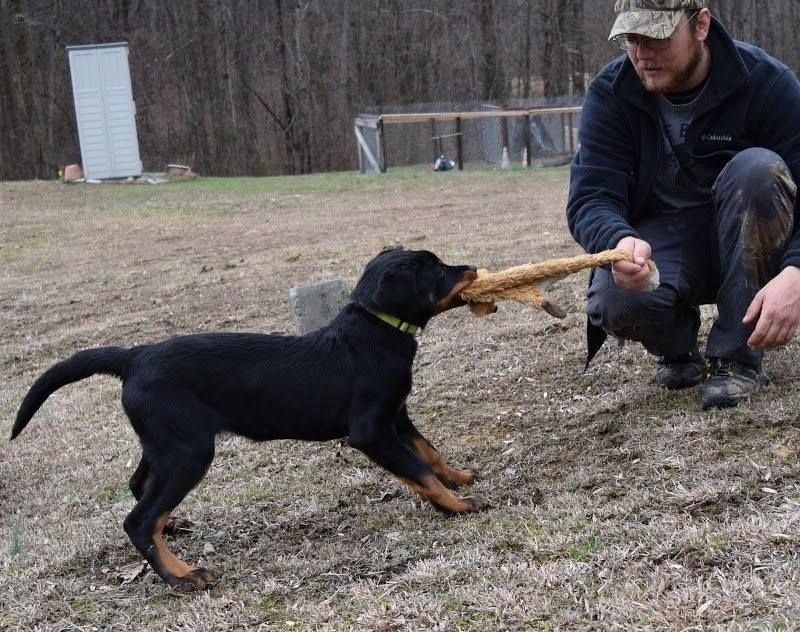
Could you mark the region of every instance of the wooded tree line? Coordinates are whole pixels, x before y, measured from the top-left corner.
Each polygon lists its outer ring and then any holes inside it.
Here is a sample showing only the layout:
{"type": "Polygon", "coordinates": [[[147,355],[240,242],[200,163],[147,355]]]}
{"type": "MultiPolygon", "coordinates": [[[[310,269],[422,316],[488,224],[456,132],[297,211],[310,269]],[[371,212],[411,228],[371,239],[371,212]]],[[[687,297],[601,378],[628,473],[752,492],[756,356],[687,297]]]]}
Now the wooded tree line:
{"type": "MultiPolygon", "coordinates": [[[[53,178],[60,164],[81,162],[65,46],[128,41],[140,150],[146,170],[160,170],[169,162],[184,162],[204,174],[233,175],[295,174],[356,168],[356,152],[352,126],[354,115],[367,107],[414,102],[504,101],[534,96],[538,90],[549,96],[583,93],[585,74],[593,74],[620,52],[605,41],[613,18],[613,0],[201,0],[170,2],[153,0],[0,0],[0,179],[53,178]]],[[[796,71],[800,70],[800,4],[795,0],[712,0],[711,9],[735,37],[761,45],[796,71]]]]}

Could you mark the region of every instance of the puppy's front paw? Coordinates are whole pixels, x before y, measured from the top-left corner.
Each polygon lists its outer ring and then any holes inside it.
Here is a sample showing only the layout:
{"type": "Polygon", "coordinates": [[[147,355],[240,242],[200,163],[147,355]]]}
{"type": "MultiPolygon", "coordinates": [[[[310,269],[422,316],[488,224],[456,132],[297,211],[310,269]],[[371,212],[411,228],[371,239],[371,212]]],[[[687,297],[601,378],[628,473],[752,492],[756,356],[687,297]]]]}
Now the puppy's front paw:
{"type": "Polygon", "coordinates": [[[439,477],[443,483],[451,489],[454,489],[463,485],[471,485],[481,478],[475,470],[458,470],[453,468],[448,471],[441,473],[439,477]]]}
{"type": "Polygon", "coordinates": [[[482,511],[489,508],[491,504],[488,499],[483,496],[478,494],[467,496],[461,499],[470,507],[466,510],[472,512],[482,511]]]}
{"type": "Polygon", "coordinates": [[[207,589],[217,581],[216,575],[206,568],[199,567],[193,569],[185,575],[181,576],[176,576],[168,579],[168,582],[174,591],[183,593],[207,589]]]}
{"type": "Polygon", "coordinates": [[[188,519],[171,516],[170,517],[163,527],[163,534],[173,536],[183,533],[190,532],[194,529],[195,524],[188,519]]]}
{"type": "Polygon", "coordinates": [[[479,472],[473,469],[463,469],[458,472],[463,476],[463,482],[460,484],[466,485],[470,485],[481,479],[479,472]]]}

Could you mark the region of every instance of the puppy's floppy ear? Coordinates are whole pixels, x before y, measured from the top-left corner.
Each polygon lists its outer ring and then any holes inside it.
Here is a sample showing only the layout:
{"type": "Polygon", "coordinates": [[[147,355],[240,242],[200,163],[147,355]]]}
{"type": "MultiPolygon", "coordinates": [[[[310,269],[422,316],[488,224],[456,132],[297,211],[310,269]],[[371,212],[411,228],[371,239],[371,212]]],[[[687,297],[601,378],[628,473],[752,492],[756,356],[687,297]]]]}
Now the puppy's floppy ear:
{"type": "Polygon", "coordinates": [[[409,296],[416,296],[416,276],[414,270],[407,266],[395,266],[384,271],[381,275],[372,298],[376,306],[385,311],[390,312],[397,307],[406,304],[409,296]]]}

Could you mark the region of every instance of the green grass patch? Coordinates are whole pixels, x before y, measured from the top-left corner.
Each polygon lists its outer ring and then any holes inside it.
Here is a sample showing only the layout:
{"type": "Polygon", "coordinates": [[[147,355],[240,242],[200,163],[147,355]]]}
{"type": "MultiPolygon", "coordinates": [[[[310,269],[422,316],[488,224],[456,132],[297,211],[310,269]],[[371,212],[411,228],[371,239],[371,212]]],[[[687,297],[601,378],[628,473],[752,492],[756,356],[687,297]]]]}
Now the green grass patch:
{"type": "Polygon", "coordinates": [[[584,561],[594,553],[598,551],[602,548],[602,544],[598,539],[593,536],[591,536],[566,549],[564,553],[564,557],[577,561],[584,561]]]}
{"type": "Polygon", "coordinates": [[[23,545],[23,541],[21,533],[17,525],[16,524],[13,528],[10,538],[8,548],[8,553],[10,557],[14,557],[18,555],[22,552],[23,545]]]}
{"type": "Polygon", "coordinates": [[[258,618],[274,622],[285,620],[287,614],[285,601],[278,596],[270,594],[262,597],[255,603],[253,609],[258,618]]]}
{"type": "Polygon", "coordinates": [[[133,495],[127,485],[120,483],[106,490],[101,497],[101,501],[105,503],[116,503],[133,499],[133,495]]]}

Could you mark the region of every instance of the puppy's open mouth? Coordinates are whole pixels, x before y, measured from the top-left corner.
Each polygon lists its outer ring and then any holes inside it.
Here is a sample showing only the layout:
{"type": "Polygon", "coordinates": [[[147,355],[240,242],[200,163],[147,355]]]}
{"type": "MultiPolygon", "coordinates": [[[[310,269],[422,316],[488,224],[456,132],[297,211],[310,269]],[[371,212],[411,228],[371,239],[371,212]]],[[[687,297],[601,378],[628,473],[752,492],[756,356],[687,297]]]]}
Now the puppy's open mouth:
{"type": "Polygon", "coordinates": [[[438,302],[435,313],[438,314],[448,310],[466,305],[467,303],[460,295],[462,291],[474,281],[478,276],[476,270],[467,270],[462,274],[461,278],[453,287],[448,295],[438,302]]]}

